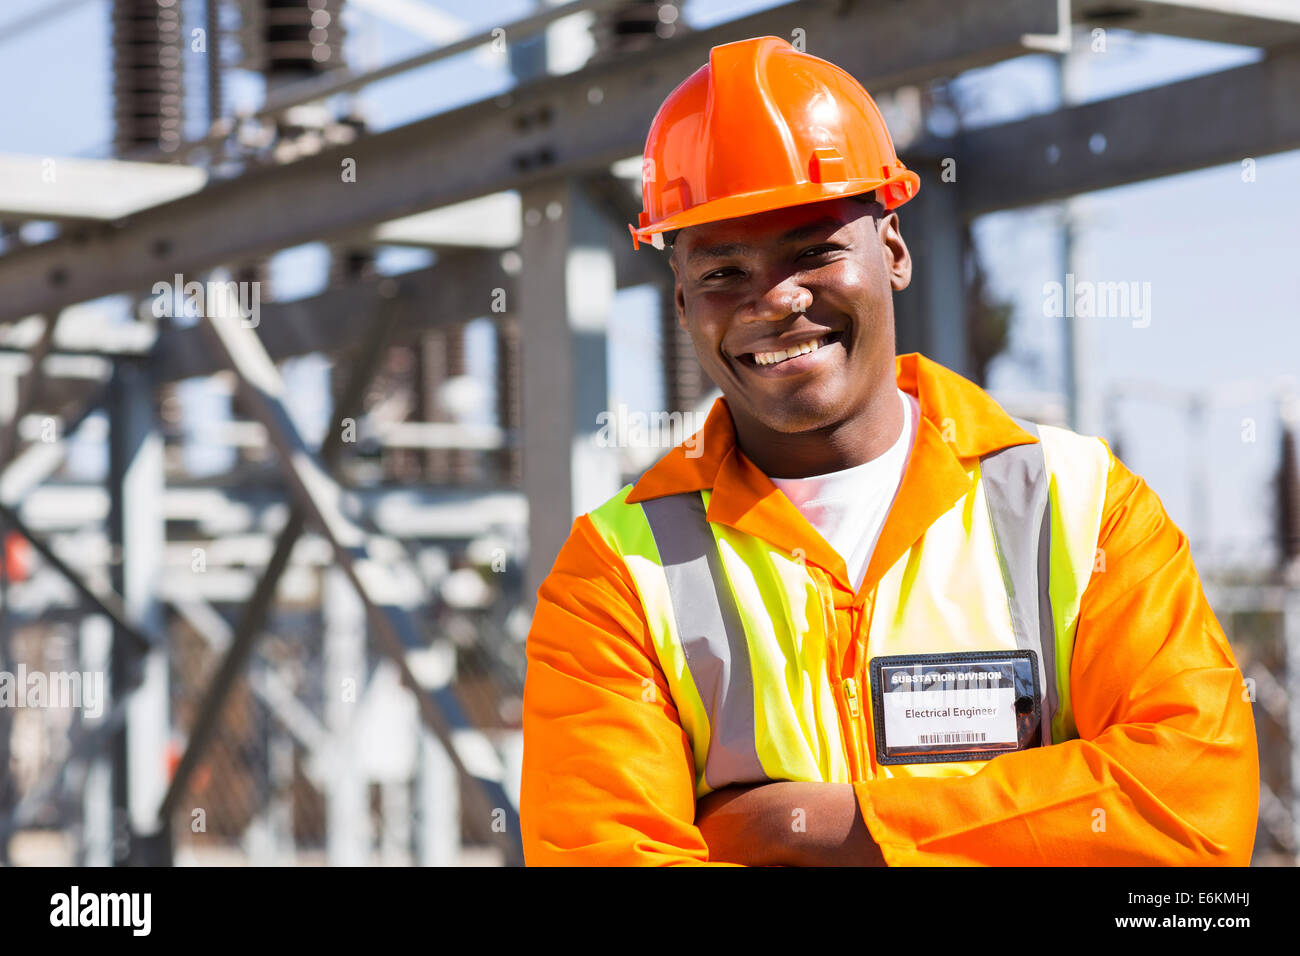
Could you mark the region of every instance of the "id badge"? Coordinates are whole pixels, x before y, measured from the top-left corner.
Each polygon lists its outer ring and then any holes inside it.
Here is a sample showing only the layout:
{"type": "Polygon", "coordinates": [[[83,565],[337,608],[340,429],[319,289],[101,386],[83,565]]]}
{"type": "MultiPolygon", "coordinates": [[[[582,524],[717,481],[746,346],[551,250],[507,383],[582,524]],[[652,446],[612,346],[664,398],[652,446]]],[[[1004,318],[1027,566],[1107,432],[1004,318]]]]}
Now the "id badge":
{"type": "Polygon", "coordinates": [[[877,760],[881,765],[986,760],[1003,753],[1039,746],[1041,714],[1037,654],[1031,650],[885,656],[870,660],[870,673],[877,760]]]}

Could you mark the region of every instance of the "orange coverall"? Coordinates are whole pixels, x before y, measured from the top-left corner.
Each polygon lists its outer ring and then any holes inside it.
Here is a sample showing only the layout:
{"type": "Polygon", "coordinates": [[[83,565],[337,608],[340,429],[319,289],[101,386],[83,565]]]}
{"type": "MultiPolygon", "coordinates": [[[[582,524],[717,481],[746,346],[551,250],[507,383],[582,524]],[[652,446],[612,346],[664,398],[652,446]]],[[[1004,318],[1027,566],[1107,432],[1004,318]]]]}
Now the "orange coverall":
{"type": "MultiPolygon", "coordinates": [[[[888,865],[1248,865],[1258,813],[1259,768],[1253,715],[1240,670],[1200,585],[1185,536],[1170,520],[1154,492],[1112,455],[1100,535],[1106,570],[1093,573],[1081,602],[1069,678],[1079,739],[999,756],[970,776],[875,778],[853,782],[862,816],[888,865]]],[[[712,864],[695,820],[694,760],[651,643],[638,594],[622,563],[585,516],[579,516],[542,587],[527,644],[521,813],[523,846],[528,865],[712,864]],[[647,703],[647,678],[657,689],[647,703]]],[[[922,411],[912,455],[861,588],[853,593],[843,560],[735,445],[734,424],[720,397],[703,431],[703,454],[691,459],[678,446],[642,476],[628,500],[712,486],[718,507],[710,516],[790,551],[797,547],[833,580],[841,653],[841,677],[854,674],[854,654],[864,654],[865,606],[883,574],[972,484],[965,470],[981,455],[1009,444],[1014,424],[985,391],[915,352],[897,358],[898,387],[918,397],[922,411]]]]}

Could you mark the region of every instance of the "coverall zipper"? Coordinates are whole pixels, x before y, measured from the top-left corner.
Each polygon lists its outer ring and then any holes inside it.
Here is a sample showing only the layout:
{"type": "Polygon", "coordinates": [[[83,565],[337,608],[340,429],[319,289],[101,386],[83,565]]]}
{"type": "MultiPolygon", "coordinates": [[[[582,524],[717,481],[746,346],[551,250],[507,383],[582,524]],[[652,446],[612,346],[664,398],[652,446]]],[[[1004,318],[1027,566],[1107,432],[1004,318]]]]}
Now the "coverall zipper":
{"type": "Polygon", "coordinates": [[[857,679],[850,677],[843,680],[842,685],[846,698],[850,720],[851,743],[855,756],[853,763],[853,778],[855,782],[865,779],[864,772],[864,749],[861,737],[860,724],[862,711],[859,696],[857,679]]]}
{"type": "MultiPolygon", "coordinates": [[[[809,568],[817,583],[822,602],[824,624],[828,642],[827,668],[830,676],[844,745],[848,760],[850,777],[853,782],[863,781],[870,776],[862,730],[864,709],[859,680],[853,676],[840,678],[841,660],[839,644],[840,635],[835,611],[834,584],[823,571],[809,568]]],[[[860,673],[863,642],[853,627],[849,637],[855,642],[853,668],[860,673]]]]}
{"type": "Polygon", "coordinates": [[[854,783],[862,779],[862,750],[860,745],[858,727],[861,710],[856,680],[851,677],[836,681],[838,695],[843,701],[839,705],[841,712],[841,728],[848,728],[848,736],[845,742],[849,763],[850,778],[854,783]]]}

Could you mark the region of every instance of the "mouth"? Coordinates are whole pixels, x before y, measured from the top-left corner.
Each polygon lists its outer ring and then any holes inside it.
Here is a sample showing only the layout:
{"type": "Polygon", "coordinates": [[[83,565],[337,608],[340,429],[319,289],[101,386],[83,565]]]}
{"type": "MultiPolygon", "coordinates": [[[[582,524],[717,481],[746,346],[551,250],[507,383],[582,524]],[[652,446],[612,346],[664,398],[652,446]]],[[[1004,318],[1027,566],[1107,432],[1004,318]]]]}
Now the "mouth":
{"type": "Polygon", "coordinates": [[[781,376],[793,374],[813,368],[828,360],[832,352],[839,350],[832,348],[841,342],[844,336],[844,330],[837,330],[810,341],[799,344],[786,350],[744,353],[738,357],[741,364],[764,376],[781,376]]]}

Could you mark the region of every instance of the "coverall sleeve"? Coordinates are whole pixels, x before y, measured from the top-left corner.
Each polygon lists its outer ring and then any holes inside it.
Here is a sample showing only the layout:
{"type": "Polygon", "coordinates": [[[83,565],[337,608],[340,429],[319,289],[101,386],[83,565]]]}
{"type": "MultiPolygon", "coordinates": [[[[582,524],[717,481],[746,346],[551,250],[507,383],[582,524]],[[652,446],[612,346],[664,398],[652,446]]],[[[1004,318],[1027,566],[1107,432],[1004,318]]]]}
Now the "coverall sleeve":
{"type": "Polygon", "coordinates": [[[1185,536],[1168,517],[1155,493],[1112,454],[1099,541],[1103,554],[1082,596],[1070,674],[1078,739],[996,757],[974,775],[949,778],[887,778],[854,784],[863,816],[888,865],[1248,865],[1253,849],[1259,798],[1259,762],[1252,709],[1238,665],[1201,588],[1185,536]]]}
{"type": "Polygon", "coordinates": [[[695,823],[694,760],[655,654],[639,597],[623,563],[584,515],[575,520],[569,537],[538,592],[538,602],[526,646],[527,666],[522,717],[524,744],[520,806],[523,845],[526,865],[725,865],[708,862],[708,847],[695,823]]]}

